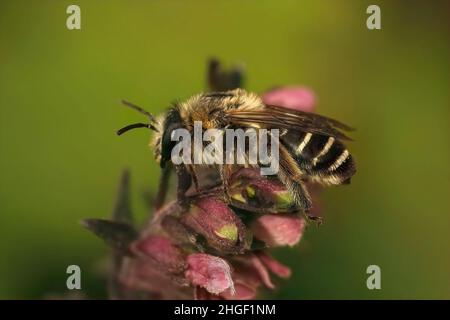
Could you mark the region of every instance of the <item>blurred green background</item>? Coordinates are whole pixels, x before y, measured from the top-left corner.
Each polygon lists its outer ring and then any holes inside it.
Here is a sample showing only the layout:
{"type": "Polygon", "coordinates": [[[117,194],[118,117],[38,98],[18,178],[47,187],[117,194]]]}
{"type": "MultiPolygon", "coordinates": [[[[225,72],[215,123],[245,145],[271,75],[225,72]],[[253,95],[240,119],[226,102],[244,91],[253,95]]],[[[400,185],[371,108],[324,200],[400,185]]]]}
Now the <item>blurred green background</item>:
{"type": "Polygon", "coordinates": [[[259,93],[275,85],[304,84],[314,89],[318,97],[318,112],[338,119],[357,127],[351,147],[360,169],[349,187],[327,188],[323,195],[325,222],[321,227],[310,226],[298,248],[277,250],[276,255],[294,270],[293,278],[265,297],[300,299],[315,298],[450,298],[449,137],[449,4],[445,1],[274,1],[10,1],[0,3],[0,298],[41,298],[65,292],[66,266],[76,264],[82,268],[82,293],[91,298],[105,298],[104,282],[101,273],[108,248],[79,225],[79,220],[86,217],[107,217],[112,209],[116,186],[122,168],[130,167],[132,176],[133,208],[140,221],[144,221],[146,212],[141,193],[156,186],[159,172],[148,145],[149,133],[143,130],[118,138],[114,131],[127,123],[144,120],[141,116],[119,105],[123,97],[155,113],[163,111],[173,99],[184,99],[205,89],[206,58],[214,55],[228,64],[244,62],[248,76],[246,87],[259,93]],[[372,32],[366,28],[366,8],[370,3],[381,6],[382,30],[372,32]],[[81,6],[82,30],[66,30],[66,8],[70,3],[81,6]],[[382,273],[382,290],[366,289],[366,267],[372,264],[380,265],[382,273]]]}

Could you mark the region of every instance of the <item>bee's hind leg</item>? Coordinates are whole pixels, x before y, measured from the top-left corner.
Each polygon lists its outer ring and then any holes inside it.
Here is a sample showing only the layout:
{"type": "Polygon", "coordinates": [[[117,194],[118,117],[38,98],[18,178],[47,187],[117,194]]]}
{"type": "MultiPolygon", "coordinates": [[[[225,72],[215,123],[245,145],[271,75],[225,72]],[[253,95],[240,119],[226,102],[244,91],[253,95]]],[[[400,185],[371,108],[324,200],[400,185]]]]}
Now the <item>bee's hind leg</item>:
{"type": "Polygon", "coordinates": [[[318,226],[321,225],[323,221],[323,218],[312,213],[311,211],[313,204],[310,196],[306,186],[303,182],[291,181],[289,189],[293,195],[294,199],[301,209],[305,217],[308,221],[316,222],[318,226]]]}
{"type": "Polygon", "coordinates": [[[312,207],[312,201],[310,196],[304,184],[301,182],[293,180],[291,180],[286,183],[286,185],[288,189],[291,193],[294,199],[294,200],[300,207],[307,216],[309,211],[312,207]]]}
{"type": "Polygon", "coordinates": [[[304,213],[307,217],[309,211],[312,207],[312,201],[310,196],[304,184],[299,177],[296,179],[293,178],[284,167],[281,166],[278,175],[279,180],[283,183],[292,196],[294,201],[304,213]]]}

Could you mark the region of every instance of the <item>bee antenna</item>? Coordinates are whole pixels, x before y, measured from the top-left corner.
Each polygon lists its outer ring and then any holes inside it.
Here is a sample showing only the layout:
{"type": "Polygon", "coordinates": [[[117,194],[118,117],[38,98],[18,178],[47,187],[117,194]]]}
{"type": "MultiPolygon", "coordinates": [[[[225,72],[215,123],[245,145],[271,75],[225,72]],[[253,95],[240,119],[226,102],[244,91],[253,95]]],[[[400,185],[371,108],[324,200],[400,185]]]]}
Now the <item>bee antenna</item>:
{"type": "Polygon", "coordinates": [[[117,131],[117,135],[121,135],[126,132],[133,129],[140,128],[146,128],[150,129],[154,131],[159,131],[151,124],[139,123],[136,123],[125,126],[117,131]]]}
{"type": "Polygon", "coordinates": [[[155,123],[157,122],[155,117],[152,114],[138,106],[125,100],[120,101],[126,106],[127,106],[145,115],[149,118],[150,122],[155,123]]]}

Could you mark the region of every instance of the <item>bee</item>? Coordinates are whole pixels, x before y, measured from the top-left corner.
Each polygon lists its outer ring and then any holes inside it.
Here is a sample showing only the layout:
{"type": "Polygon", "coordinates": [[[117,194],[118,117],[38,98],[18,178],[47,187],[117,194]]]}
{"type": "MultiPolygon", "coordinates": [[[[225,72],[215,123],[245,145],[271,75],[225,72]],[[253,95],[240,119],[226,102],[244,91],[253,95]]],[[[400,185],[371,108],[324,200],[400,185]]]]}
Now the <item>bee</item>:
{"type": "MultiPolygon", "coordinates": [[[[229,91],[206,93],[196,95],[183,102],[173,104],[166,114],[158,118],[136,106],[127,102],[124,103],[149,117],[150,124],[139,123],[126,126],[118,131],[118,135],[135,128],[144,127],[155,131],[152,146],[157,161],[163,169],[163,180],[160,184],[164,185],[169,167],[173,167],[170,160],[172,150],[177,143],[170,138],[173,130],[183,128],[192,132],[195,121],[201,121],[204,130],[212,128],[217,129],[233,128],[278,129],[282,132],[279,141],[279,169],[277,177],[290,193],[298,207],[306,213],[312,206],[311,198],[305,186],[305,182],[311,181],[324,185],[333,185],[348,184],[356,171],[355,161],[343,142],[352,140],[343,132],[354,130],[348,126],[331,118],[316,114],[299,111],[278,106],[264,104],[261,98],[256,94],[239,89],[229,91]]],[[[195,165],[177,165],[177,174],[186,181],[179,194],[182,195],[191,182],[190,177],[195,178],[195,165]]],[[[179,181],[179,186],[184,183],[179,181]]],[[[227,165],[221,165],[221,169],[227,165]]]]}

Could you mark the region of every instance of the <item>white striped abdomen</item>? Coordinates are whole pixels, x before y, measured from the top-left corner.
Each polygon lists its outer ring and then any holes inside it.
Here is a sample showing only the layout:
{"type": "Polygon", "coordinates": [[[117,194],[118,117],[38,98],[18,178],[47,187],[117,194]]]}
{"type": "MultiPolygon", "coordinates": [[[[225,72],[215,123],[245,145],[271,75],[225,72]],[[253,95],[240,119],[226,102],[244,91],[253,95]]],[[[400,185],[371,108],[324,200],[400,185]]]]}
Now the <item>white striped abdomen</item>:
{"type": "Polygon", "coordinates": [[[355,163],[351,155],[342,142],[333,137],[316,134],[300,132],[293,132],[289,131],[285,135],[281,137],[282,142],[289,151],[305,175],[314,181],[324,184],[329,184],[336,185],[344,183],[348,183],[350,178],[356,171],[355,163]]]}

